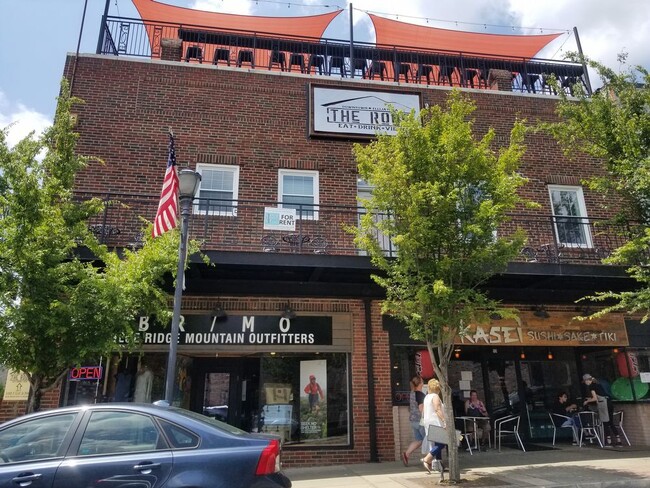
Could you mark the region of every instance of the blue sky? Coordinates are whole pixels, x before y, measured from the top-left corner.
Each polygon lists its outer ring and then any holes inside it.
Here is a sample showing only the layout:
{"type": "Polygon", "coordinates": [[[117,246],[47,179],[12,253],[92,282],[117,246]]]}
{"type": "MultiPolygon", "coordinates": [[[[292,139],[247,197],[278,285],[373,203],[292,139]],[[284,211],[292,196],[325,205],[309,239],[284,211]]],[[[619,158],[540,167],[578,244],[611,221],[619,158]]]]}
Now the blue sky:
{"type": "MultiPolygon", "coordinates": [[[[630,62],[650,68],[650,0],[561,0],[533,2],[529,0],[459,0],[447,2],[434,2],[430,0],[354,0],[355,38],[359,40],[371,40],[372,34],[363,11],[368,10],[407,22],[430,25],[443,28],[505,33],[513,28],[484,27],[483,24],[491,25],[535,27],[535,34],[544,28],[569,30],[577,26],[585,54],[612,67],[617,68],[616,54],[628,51],[630,62]]],[[[11,143],[32,130],[39,132],[51,123],[66,55],[77,48],[85,0],[0,0],[0,17],[3,21],[0,36],[0,129],[13,123],[9,138],[11,143]]],[[[165,0],[168,4],[229,13],[280,16],[311,15],[332,10],[318,7],[325,4],[347,8],[348,0],[295,0],[216,0],[165,0]]],[[[95,53],[100,21],[107,0],[87,0],[87,8],[80,53],[95,53]]],[[[565,50],[575,50],[575,39],[565,34],[542,53],[543,57],[560,58],[565,50]]],[[[137,11],[130,0],[109,0],[109,15],[139,18],[137,11]]],[[[326,37],[340,38],[348,35],[348,17],[344,12],[326,32],[326,37]]]]}

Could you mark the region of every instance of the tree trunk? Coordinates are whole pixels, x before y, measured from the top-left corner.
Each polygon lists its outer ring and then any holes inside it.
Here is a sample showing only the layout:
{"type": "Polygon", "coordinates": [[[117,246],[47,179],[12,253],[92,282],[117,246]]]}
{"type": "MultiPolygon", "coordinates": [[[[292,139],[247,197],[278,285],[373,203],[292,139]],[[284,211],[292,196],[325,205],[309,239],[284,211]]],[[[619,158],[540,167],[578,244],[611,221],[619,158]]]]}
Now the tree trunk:
{"type": "Polygon", "coordinates": [[[454,482],[460,482],[460,469],[455,424],[455,420],[452,401],[452,390],[448,383],[448,370],[453,344],[441,344],[437,345],[437,350],[438,354],[434,356],[434,350],[433,345],[427,340],[427,346],[437,378],[440,383],[442,391],[442,399],[444,406],[447,433],[449,442],[447,447],[449,464],[449,479],[454,482]]]}
{"type": "Polygon", "coordinates": [[[30,384],[31,390],[28,402],[27,409],[26,413],[30,413],[39,411],[40,409],[42,394],[42,377],[39,375],[30,375],[30,384]]]}

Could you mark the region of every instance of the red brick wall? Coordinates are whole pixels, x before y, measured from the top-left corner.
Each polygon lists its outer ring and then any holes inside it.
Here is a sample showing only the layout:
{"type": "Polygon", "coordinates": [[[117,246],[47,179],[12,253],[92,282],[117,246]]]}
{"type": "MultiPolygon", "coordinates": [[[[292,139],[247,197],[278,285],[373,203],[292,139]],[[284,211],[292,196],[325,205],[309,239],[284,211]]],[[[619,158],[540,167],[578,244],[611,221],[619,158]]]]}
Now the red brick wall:
{"type": "MultiPolygon", "coordinates": [[[[0,423],[4,422],[25,414],[26,413],[27,403],[26,401],[0,401],[0,423]]],[[[45,393],[42,397],[40,410],[47,410],[59,407],[60,388],[58,389],[51,390],[45,393]]]]}
{"type": "MultiPolygon", "coordinates": [[[[166,62],[144,62],[111,57],[92,56],[79,58],[73,94],[85,100],[85,104],[77,109],[80,138],[78,149],[81,154],[101,157],[106,164],[93,163],[78,178],[78,187],[83,190],[146,193],[155,195],[159,194],[166,158],[167,130],[170,126],[175,131],[178,162],[194,167],[197,161],[226,161],[240,165],[240,199],[277,200],[277,174],[279,167],[318,170],[320,177],[320,204],[356,205],[356,166],[352,153],[352,142],[347,140],[309,139],[308,134],[308,98],[309,83],[421,92],[424,104],[443,104],[450,90],[444,88],[402,85],[398,87],[376,81],[342,81],[338,79],[219,68],[208,65],[166,62]]],[[[531,181],[521,190],[528,197],[542,204],[539,215],[550,215],[550,206],[547,183],[578,184],[584,176],[602,172],[597,162],[582,155],[570,162],[550,136],[530,134],[527,138],[527,150],[521,172],[531,181]]],[[[492,126],[496,131],[495,146],[506,144],[515,118],[525,118],[531,123],[554,119],[554,97],[491,91],[470,91],[471,97],[476,101],[475,128],[480,135],[492,126]]],[[[603,197],[584,189],[589,217],[601,217],[613,212],[616,204],[605,210],[603,197]]],[[[71,67],[70,57],[66,69],[71,67]]]]}

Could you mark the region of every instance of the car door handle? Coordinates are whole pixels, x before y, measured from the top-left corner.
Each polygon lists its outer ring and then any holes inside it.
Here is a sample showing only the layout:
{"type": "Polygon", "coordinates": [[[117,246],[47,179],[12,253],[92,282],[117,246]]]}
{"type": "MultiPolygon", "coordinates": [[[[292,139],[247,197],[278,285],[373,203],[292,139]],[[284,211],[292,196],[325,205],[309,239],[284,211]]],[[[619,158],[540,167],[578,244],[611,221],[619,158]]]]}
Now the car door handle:
{"type": "Polygon", "coordinates": [[[142,472],[144,474],[149,474],[152,470],[154,468],[158,468],[162,465],[159,463],[142,463],[144,464],[139,464],[134,466],[134,470],[142,472]]]}
{"type": "Polygon", "coordinates": [[[13,478],[12,481],[20,486],[30,486],[31,482],[36,481],[42,478],[42,474],[25,473],[13,478]]]}

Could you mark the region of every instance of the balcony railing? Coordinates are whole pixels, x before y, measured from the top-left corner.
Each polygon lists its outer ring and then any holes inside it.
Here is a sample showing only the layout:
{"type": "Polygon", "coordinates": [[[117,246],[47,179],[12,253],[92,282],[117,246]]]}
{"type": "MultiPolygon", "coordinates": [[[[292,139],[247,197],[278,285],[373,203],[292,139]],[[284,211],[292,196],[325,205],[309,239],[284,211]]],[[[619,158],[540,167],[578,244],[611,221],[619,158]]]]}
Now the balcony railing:
{"type": "MultiPolygon", "coordinates": [[[[200,199],[196,198],[189,226],[190,238],[199,240],[203,251],[232,251],[350,256],[365,254],[354,245],[353,236],[346,230],[357,225],[364,209],[354,206],[310,205],[294,205],[296,216],[295,230],[288,231],[266,230],[264,226],[265,207],[280,207],[278,201],[228,200],[200,199]]],[[[503,237],[520,228],[527,232],[527,242],[517,260],[523,262],[597,264],[641,230],[636,224],[612,224],[604,220],[575,217],[562,217],[516,214],[498,230],[503,237]]],[[[155,217],[159,197],[146,195],[77,193],[79,201],[98,196],[104,203],[103,213],[90,221],[90,227],[102,243],[115,248],[137,248],[142,244],[143,218],[150,221],[155,217]]],[[[389,257],[395,255],[395,249],[385,236],[377,235],[378,240],[389,257]]],[[[378,219],[389,218],[385,215],[378,215],[378,219]]]]}
{"type": "Polygon", "coordinates": [[[556,90],[549,84],[550,76],[555,76],[561,89],[572,95],[575,85],[581,85],[588,90],[582,64],[536,58],[517,58],[481,53],[424,50],[411,46],[380,45],[354,41],[352,47],[347,40],[295,37],[280,34],[234,30],[222,31],[209,27],[108,16],[104,24],[98,44],[97,54],[134,56],[161,59],[163,39],[177,39],[182,41],[182,60],[191,63],[209,63],[219,66],[301,72],[314,76],[359,77],[389,81],[402,81],[408,83],[432,84],[481,89],[490,89],[489,77],[491,69],[512,73],[511,89],[515,91],[554,95],[556,90]]]}

